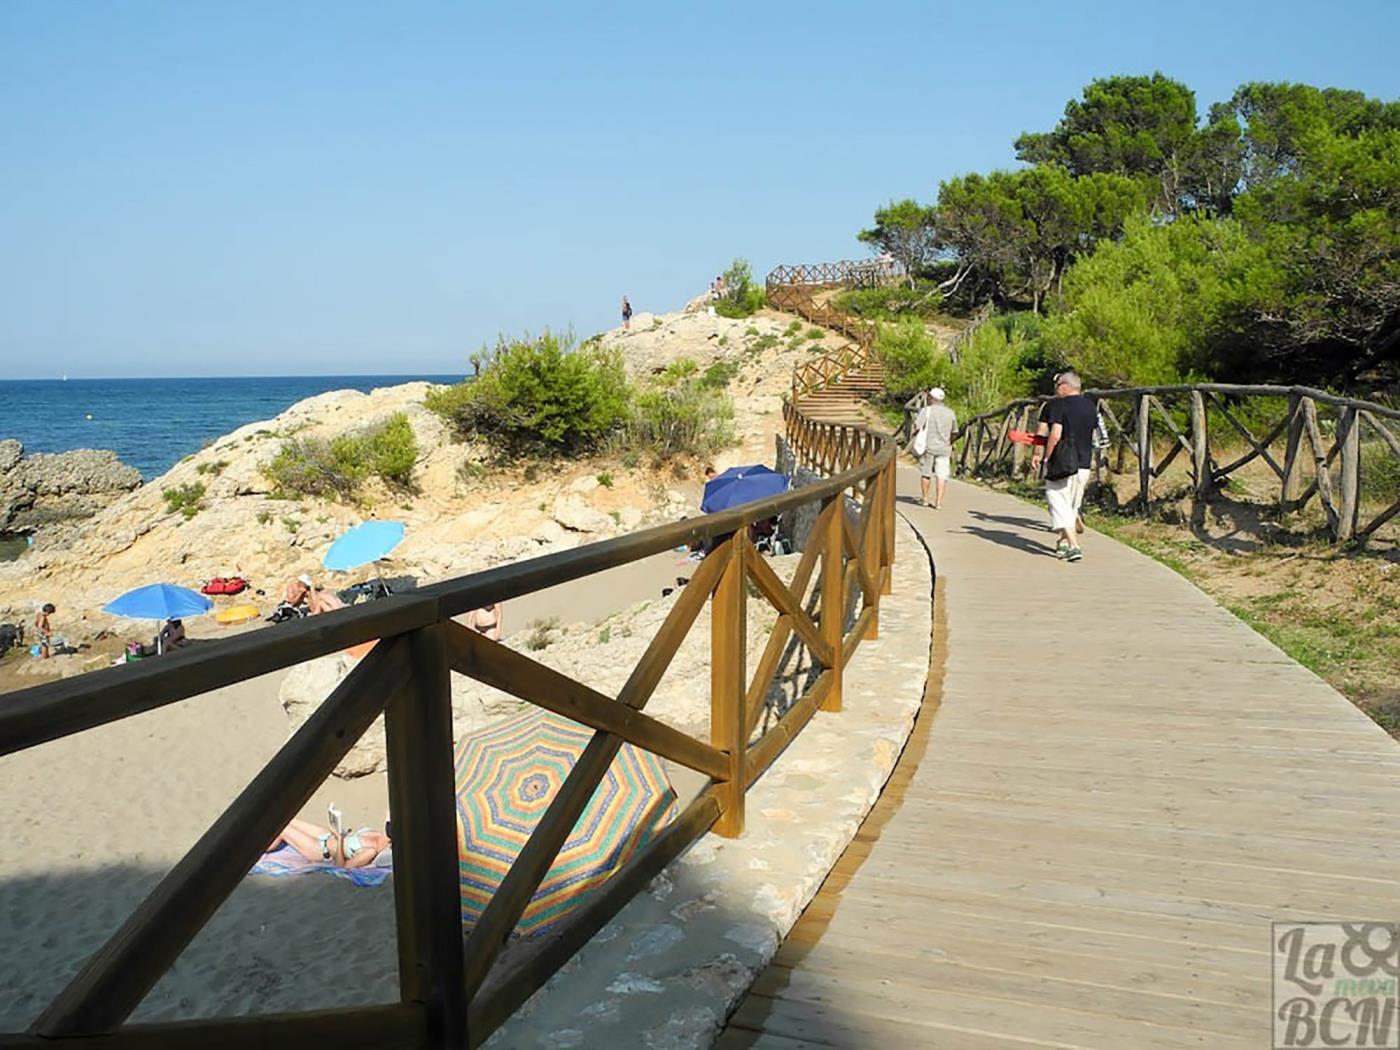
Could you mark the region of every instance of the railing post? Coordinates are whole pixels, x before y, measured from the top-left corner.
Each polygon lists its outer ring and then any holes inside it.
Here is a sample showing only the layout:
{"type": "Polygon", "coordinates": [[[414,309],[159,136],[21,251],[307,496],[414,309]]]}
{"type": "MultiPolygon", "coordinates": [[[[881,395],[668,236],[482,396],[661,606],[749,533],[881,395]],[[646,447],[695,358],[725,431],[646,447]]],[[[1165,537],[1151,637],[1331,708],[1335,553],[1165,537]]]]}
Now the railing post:
{"type": "Polygon", "coordinates": [[[1138,403],[1137,436],[1140,500],[1142,513],[1147,514],[1150,504],[1150,485],[1152,465],[1150,395],[1141,395],[1138,403]]]}
{"type": "Polygon", "coordinates": [[[1299,453],[1305,430],[1304,414],[1300,395],[1294,393],[1289,396],[1289,416],[1280,500],[1280,512],[1293,510],[1299,495],[1301,484],[1301,464],[1299,453]]]}
{"type": "Polygon", "coordinates": [[[832,663],[829,670],[832,675],[832,687],[822,705],[822,710],[834,712],[842,710],[843,652],[845,608],[844,568],[843,563],[844,493],[837,493],[825,501],[824,509],[827,520],[822,539],[821,614],[820,627],[824,641],[832,648],[832,663]]]}
{"type": "Polygon", "coordinates": [[[1354,537],[1358,524],[1360,478],[1360,428],[1357,408],[1349,405],[1339,415],[1336,440],[1340,443],[1340,488],[1336,537],[1338,541],[1349,541],[1354,537]]]}
{"type": "Polygon", "coordinates": [[[386,706],[385,723],[391,817],[394,825],[394,888],[401,1000],[427,1007],[430,1046],[465,1049],[467,1042],[467,1006],[458,878],[452,712],[445,625],[437,624],[414,631],[409,637],[412,676],[386,706]]]}
{"type": "Polygon", "coordinates": [[[892,456],[885,470],[885,485],[881,495],[880,511],[883,536],[883,551],[880,586],[882,595],[892,594],[892,568],[895,558],[895,509],[897,494],[897,454],[892,456]]]}
{"type": "Polygon", "coordinates": [[[1208,419],[1204,396],[1200,390],[1192,389],[1190,396],[1190,424],[1195,491],[1197,498],[1204,499],[1209,497],[1213,488],[1209,454],[1208,419]]]}
{"type": "Polygon", "coordinates": [[[746,590],[743,533],[735,533],[726,542],[724,569],[713,594],[711,612],[711,744],[728,753],[729,777],[719,791],[723,812],[712,830],[724,837],[739,837],[744,831],[745,808],[747,724],[743,704],[746,687],[746,590]]]}

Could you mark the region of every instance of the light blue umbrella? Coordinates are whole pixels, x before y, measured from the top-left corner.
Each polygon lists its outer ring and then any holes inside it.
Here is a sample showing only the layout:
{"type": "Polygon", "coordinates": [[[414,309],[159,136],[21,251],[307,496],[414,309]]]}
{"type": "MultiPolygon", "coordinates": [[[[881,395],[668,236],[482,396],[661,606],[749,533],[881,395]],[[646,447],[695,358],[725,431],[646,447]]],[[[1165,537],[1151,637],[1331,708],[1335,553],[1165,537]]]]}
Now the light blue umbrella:
{"type": "Polygon", "coordinates": [[[187,588],[163,583],[157,583],[132,590],[104,606],[102,611],[115,615],[136,619],[170,620],[202,615],[213,607],[212,602],[205,596],[187,588]]]}
{"type": "MultiPolygon", "coordinates": [[[[163,583],[158,583],[141,587],[128,592],[103,607],[103,612],[128,618],[164,621],[181,619],[205,614],[213,607],[213,603],[203,595],[187,588],[163,583]]],[[[159,631],[157,637],[157,652],[163,650],[159,631]]]]}
{"type": "Polygon", "coordinates": [[[334,542],[323,558],[323,565],[331,571],[347,571],[380,560],[393,550],[403,540],[405,529],[403,522],[387,521],[368,521],[349,530],[334,542]]]}

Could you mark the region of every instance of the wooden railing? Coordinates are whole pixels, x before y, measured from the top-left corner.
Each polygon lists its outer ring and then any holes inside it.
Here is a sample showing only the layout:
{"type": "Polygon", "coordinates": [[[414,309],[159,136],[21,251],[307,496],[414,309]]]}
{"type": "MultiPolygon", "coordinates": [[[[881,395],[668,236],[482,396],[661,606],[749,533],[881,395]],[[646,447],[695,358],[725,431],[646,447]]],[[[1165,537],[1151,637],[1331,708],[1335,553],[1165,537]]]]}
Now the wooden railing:
{"type": "MultiPolygon", "coordinates": [[[[1131,457],[1138,476],[1137,506],[1145,512],[1151,506],[1152,484],[1180,454],[1185,454],[1194,495],[1205,499],[1229,476],[1251,461],[1261,459],[1278,479],[1280,512],[1298,512],[1316,495],[1324,511],[1330,536],[1338,542],[1363,542],[1400,512],[1398,500],[1363,522],[1361,515],[1362,475],[1361,439],[1367,429],[1394,456],[1400,459],[1400,441],[1391,427],[1400,419],[1400,409],[1302,386],[1253,386],[1222,384],[1194,384],[1084,391],[1098,402],[1112,439],[1110,448],[1098,451],[1095,469],[1123,473],[1131,457]],[[1241,421],[1239,403],[1263,398],[1287,400],[1282,415],[1259,436],[1241,421]],[[1213,436],[1222,423],[1236,449],[1241,439],[1247,451],[1222,464],[1214,454],[1226,443],[1213,436]],[[1157,459],[1155,439],[1164,434],[1169,441],[1164,453],[1157,459]],[[1338,483],[1332,480],[1333,463],[1337,463],[1338,483]]],[[[1009,440],[1011,430],[1034,431],[1044,397],[1018,400],[965,421],[960,438],[959,469],[970,474],[1025,473],[1030,460],[1027,447],[1009,440]]]]}
{"type": "Polygon", "coordinates": [[[868,262],[845,262],[776,267],[766,278],[767,301],[771,306],[793,312],[810,322],[840,332],[853,342],[794,368],[790,397],[794,404],[803,396],[825,389],[852,372],[861,370],[875,361],[874,342],[877,332],[875,325],[816,298],[816,292],[831,287],[867,287],[885,283],[895,275],[891,265],[878,259],[868,262]]]}
{"type": "Polygon", "coordinates": [[[482,572],[303,621],[7,695],[0,707],[0,757],[372,640],[380,640],[24,1033],[0,1034],[0,1048],[339,1047],[462,1047],[479,1045],[670,861],[709,830],[735,837],[744,830],[746,792],[817,712],[841,709],[844,669],[863,639],[878,636],[880,596],[889,592],[894,548],[895,447],[889,439],[860,428],[812,422],[788,405],[787,438],[799,460],[833,477],[761,502],[482,572]],[[390,807],[394,830],[394,886],[400,1002],[394,1005],[156,1024],[126,1025],[129,1016],[355,742],[381,714],[385,717],[390,807]],[[595,729],[592,738],[478,921],[463,937],[458,885],[450,673],[460,673],[595,729]],[[454,616],[702,540],[713,543],[617,696],[611,697],[454,622],[454,616]],[[559,933],[504,971],[495,965],[504,945],[624,740],[709,777],[707,785],[682,813],[586,902],[559,933]],[[696,740],[643,711],[666,669],[707,602],[711,610],[711,721],[709,741],[696,740]],[[823,508],[790,584],[784,584],[750,542],[748,525],[816,501],[823,508]],[[761,735],[754,736],[786,649],[805,646],[816,672],[802,695],[761,735]],[[753,674],[746,666],[746,597],[751,587],[779,613],[753,674]]]}

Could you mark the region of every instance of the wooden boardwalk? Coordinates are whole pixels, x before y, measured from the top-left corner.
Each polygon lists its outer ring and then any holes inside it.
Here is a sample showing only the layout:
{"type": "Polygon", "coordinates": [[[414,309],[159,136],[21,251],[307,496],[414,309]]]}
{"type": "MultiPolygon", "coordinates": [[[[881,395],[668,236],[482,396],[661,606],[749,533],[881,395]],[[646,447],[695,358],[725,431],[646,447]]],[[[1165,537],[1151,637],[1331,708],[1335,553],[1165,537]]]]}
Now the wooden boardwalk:
{"type": "MultiPolygon", "coordinates": [[[[930,702],[881,803],[730,1022],[720,1048],[929,1047],[1255,1048],[1271,1046],[1271,920],[1400,920],[1400,747],[1341,696],[1174,573],[1126,547],[1090,534],[1078,565],[1052,558],[1039,513],[1018,500],[955,483],[941,512],[902,503],[934,554],[947,656],[932,677],[930,702]]],[[[901,472],[901,494],[916,492],[913,475],[901,472]]]]}

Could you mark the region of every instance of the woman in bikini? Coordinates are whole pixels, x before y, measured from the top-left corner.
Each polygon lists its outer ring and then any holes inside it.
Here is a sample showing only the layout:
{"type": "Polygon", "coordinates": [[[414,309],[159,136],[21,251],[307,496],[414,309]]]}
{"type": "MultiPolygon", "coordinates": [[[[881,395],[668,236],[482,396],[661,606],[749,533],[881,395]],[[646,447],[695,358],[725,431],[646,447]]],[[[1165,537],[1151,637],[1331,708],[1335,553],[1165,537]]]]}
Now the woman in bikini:
{"type": "Polygon", "coordinates": [[[368,828],[348,832],[342,837],[332,830],[307,821],[294,818],[265,852],[270,853],[287,845],[311,861],[330,861],[341,867],[352,869],[365,867],[373,863],[380,854],[391,846],[391,839],[387,833],[368,828]]]}

